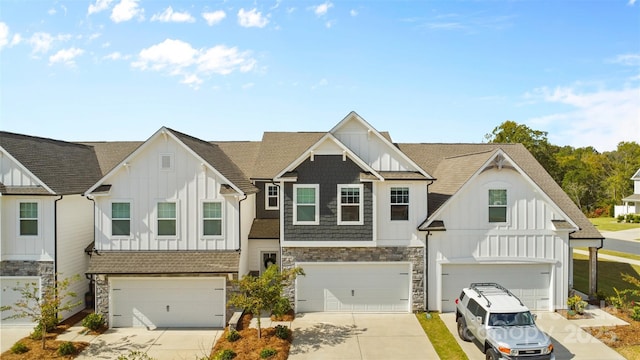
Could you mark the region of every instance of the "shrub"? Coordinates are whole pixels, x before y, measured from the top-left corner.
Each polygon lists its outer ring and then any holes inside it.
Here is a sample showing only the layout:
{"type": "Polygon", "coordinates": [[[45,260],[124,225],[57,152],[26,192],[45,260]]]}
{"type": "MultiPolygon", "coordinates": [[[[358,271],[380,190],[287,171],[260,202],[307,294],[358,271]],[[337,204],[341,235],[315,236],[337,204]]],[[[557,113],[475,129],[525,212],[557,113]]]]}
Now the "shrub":
{"type": "Polygon", "coordinates": [[[215,360],[230,360],[234,359],[237,355],[234,351],[229,349],[219,351],[213,358],[215,360]]]}
{"type": "Polygon", "coordinates": [[[616,217],[618,223],[623,222],[625,218],[625,216],[623,215],[618,215],[617,218],[616,217]]]}
{"type": "Polygon", "coordinates": [[[279,338],[285,340],[289,338],[291,333],[290,329],[287,327],[283,325],[277,325],[275,328],[275,335],[279,338]]]}
{"type": "Polygon", "coordinates": [[[232,329],[227,333],[226,338],[229,342],[234,342],[240,339],[241,336],[240,336],[239,332],[234,329],[232,329]]]}
{"type": "Polygon", "coordinates": [[[631,310],[631,314],[630,315],[632,319],[636,321],[640,321],[640,306],[633,306],[635,307],[631,310]]]}
{"type": "Polygon", "coordinates": [[[39,324],[34,327],[33,332],[28,336],[33,340],[41,340],[43,336],[42,326],[39,324]]]}
{"type": "Polygon", "coordinates": [[[65,356],[74,354],[77,350],[72,342],[67,341],[61,344],[58,349],[57,352],[58,355],[65,356]]]}
{"type": "Polygon", "coordinates": [[[91,313],[86,316],[82,321],[82,325],[90,330],[95,331],[99,330],[104,324],[105,322],[103,317],[102,314],[91,313]]]}
{"type": "Polygon", "coordinates": [[[16,342],[10,349],[11,353],[16,354],[21,354],[25,353],[29,351],[29,349],[24,343],[20,342],[16,342]]]}
{"type": "Polygon", "coordinates": [[[615,295],[609,297],[607,300],[611,305],[618,309],[623,309],[627,308],[629,304],[628,291],[624,290],[620,291],[616,288],[614,287],[613,289],[615,293],[615,295]]]}
{"type": "Polygon", "coordinates": [[[276,355],[277,351],[274,349],[268,348],[264,348],[266,349],[262,349],[260,353],[260,357],[263,359],[271,357],[275,355],[276,355]]]}
{"type": "Polygon", "coordinates": [[[579,295],[576,295],[569,297],[567,301],[567,304],[570,310],[574,310],[575,312],[579,314],[583,314],[585,309],[587,305],[587,302],[582,299],[579,295]]]}

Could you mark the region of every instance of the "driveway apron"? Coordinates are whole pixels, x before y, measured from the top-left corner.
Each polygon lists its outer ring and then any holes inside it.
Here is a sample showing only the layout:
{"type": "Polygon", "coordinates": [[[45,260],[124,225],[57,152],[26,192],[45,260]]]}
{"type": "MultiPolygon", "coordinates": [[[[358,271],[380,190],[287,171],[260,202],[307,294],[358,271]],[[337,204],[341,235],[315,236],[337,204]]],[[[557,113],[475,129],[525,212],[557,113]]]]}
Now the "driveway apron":
{"type": "Polygon", "coordinates": [[[356,360],[397,359],[438,359],[437,354],[417,320],[414,314],[372,314],[350,313],[307,313],[297,314],[292,326],[294,338],[289,356],[290,360],[329,359],[356,360]]]}

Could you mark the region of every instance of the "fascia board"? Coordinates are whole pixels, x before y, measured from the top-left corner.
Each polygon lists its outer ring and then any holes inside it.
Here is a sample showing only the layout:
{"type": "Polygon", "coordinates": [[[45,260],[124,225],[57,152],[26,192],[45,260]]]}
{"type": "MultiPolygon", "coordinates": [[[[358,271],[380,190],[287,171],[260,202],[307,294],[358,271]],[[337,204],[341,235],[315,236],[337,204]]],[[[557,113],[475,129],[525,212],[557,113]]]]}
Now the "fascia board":
{"type": "Polygon", "coordinates": [[[26,167],[14,157],[5,149],[1,146],[0,145],[0,149],[3,155],[10,159],[13,162],[23,171],[33,178],[34,179],[45,189],[52,194],[57,194],[50,187],[34,174],[26,167]]]}

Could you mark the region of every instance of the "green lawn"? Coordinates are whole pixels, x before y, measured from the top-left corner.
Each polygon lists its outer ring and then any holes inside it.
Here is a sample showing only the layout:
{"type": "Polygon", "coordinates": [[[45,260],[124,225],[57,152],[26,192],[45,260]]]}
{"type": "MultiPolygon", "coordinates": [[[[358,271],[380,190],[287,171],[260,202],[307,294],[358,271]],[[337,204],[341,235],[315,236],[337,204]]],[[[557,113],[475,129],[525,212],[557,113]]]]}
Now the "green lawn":
{"type": "Polygon", "coordinates": [[[640,228],[640,224],[632,223],[624,223],[622,222],[618,223],[616,219],[609,217],[601,217],[599,218],[588,218],[594,226],[595,225],[598,230],[607,231],[615,231],[632,229],[636,228],[640,228]]]}
{"type": "Polygon", "coordinates": [[[440,318],[438,313],[434,312],[429,313],[431,318],[427,318],[426,313],[422,312],[417,312],[416,316],[423,329],[424,330],[437,353],[440,359],[446,360],[449,359],[455,360],[468,358],[444,323],[440,318]]]}
{"type": "MultiPolygon", "coordinates": [[[[640,266],[602,260],[598,260],[598,290],[603,292],[608,295],[614,295],[614,287],[620,290],[630,288],[633,286],[622,280],[621,273],[626,273],[640,279],[640,266]]],[[[574,254],[574,268],[573,272],[574,284],[575,289],[588,294],[588,256],[578,254],[574,254]]],[[[639,301],[640,299],[635,299],[639,301]]]]}
{"type": "MultiPolygon", "coordinates": [[[[600,249],[599,251],[598,249],[598,254],[603,254],[615,256],[634,260],[640,260],[640,255],[614,251],[612,250],[600,249]]],[[[588,248],[584,247],[578,247],[574,249],[576,249],[586,251],[588,251],[588,248]]]]}

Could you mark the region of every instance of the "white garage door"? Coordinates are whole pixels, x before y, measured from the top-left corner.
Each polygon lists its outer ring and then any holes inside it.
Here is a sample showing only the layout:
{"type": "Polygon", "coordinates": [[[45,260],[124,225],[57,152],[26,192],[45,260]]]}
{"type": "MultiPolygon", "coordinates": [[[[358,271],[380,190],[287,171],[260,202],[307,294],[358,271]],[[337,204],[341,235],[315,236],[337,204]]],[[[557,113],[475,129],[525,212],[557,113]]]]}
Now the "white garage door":
{"type": "Polygon", "coordinates": [[[225,322],[225,278],[219,277],[185,277],[163,278],[126,278],[110,278],[112,315],[113,313],[112,327],[119,327],[223,327],[225,322]]]}
{"type": "Polygon", "coordinates": [[[304,269],[306,275],[297,277],[296,284],[296,312],[410,312],[410,263],[350,263],[328,264],[303,263],[298,265],[304,269]]]}
{"type": "Polygon", "coordinates": [[[549,292],[551,281],[550,264],[474,264],[470,265],[442,265],[442,312],[455,312],[455,300],[460,294],[462,288],[467,287],[473,282],[493,282],[498,283],[508,289],[522,300],[524,304],[532,310],[549,310],[550,302],[549,292]]]}
{"type": "MultiPolygon", "coordinates": [[[[22,299],[20,291],[13,290],[16,288],[24,288],[25,284],[35,283],[36,288],[40,287],[40,277],[0,277],[0,306],[13,306],[18,301],[22,299]]],[[[3,311],[0,315],[2,325],[28,325],[30,326],[34,324],[30,318],[6,319],[5,318],[15,315],[16,313],[12,311],[3,311]]]]}

